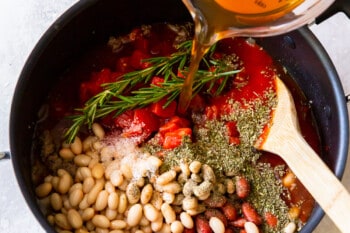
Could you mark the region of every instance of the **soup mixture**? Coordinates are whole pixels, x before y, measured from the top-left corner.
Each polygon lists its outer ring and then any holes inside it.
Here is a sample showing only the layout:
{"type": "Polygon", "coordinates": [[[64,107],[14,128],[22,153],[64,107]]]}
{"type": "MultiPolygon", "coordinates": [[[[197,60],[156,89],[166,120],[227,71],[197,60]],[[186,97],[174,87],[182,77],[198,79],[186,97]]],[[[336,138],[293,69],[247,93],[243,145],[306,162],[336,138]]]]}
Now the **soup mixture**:
{"type": "MultiPolygon", "coordinates": [[[[38,201],[44,214],[57,232],[145,232],[238,232],[242,233],[265,232],[297,232],[305,224],[313,209],[314,201],[295,176],[278,156],[255,150],[253,146],[270,120],[271,112],[276,103],[274,77],[292,80],[253,39],[241,38],[224,39],[211,48],[203,60],[195,77],[193,98],[187,112],[181,115],[177,110],[179,94],[188,68],[191,46],[191,25],[154,24],[136,28],[126,35],[109,38],[108,43],[91,50],[65,73],[48,98],[40,113],[41,118],[37,125],[35,144],[33,151],[33,181],[38,201]]],[[[292,86],[302,132],[316,152],[319,145],[317,134],[314,128],[308,103],[296,88],[292,86]]]]}

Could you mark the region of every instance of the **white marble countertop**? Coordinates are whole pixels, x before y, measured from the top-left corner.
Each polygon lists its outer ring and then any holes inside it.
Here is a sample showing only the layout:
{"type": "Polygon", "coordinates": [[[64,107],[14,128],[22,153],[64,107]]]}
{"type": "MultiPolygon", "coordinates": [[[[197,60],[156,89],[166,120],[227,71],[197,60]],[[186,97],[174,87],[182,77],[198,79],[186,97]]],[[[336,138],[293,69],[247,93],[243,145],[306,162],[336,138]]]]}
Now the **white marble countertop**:
{"type": "MultiPolygon", "coordinates": [[[[8,137],[9,131],[8,127],[10,108],[12,97],[17,79],[24,64],[26,59],[41,36],[50,25],[67,9],[78,0],[61,0],[57,1],[47,0],[0,0],[0,7],[0,107],[0,151],[4,151],[9,149],[9,141],[8,137]]],[[[30,211],[20,191],[14,175],[12,164],[10,160],[0,160],[0,232],[13,233],[30,233],[34,232],[39,233],[44,231],[30,211]]],[[[317,35],[331,57],[336,67],[342,82],[346,94],[350,94],[350,68],[349,64],[350,60],[350,20],[346,18],[344,14],[338,14],[319,25],[315,25],[311,26],[312,31],[317,35]]],[[[338,232],[327,218],[325,217],[315,232],[320,233],[334,233],[338,232]]],[[[343,182],[350,191],[350,164],[349,162],[343,180],[343,182]]]]}

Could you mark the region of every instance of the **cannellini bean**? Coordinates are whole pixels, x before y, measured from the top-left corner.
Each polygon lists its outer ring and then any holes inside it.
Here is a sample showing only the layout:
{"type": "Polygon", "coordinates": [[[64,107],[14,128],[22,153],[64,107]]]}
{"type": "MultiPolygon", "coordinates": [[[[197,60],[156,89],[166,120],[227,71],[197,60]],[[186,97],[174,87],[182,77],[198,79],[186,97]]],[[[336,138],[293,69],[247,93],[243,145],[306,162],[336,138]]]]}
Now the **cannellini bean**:
{"type": "Polygon", "coordinates": [[[189,229],[192,229],[194,227],[194,223],[192,218],[188,213],[184,212],[183,211],[180,215],[180,219],[182,224],[183,224],[183,226],[189,229]]]}
{"type": "Polygon", "coordinates": [[[109,208],[108,207],[105,211],[105,215],[109,220],[113,220],[116,219],[118,213],[117,210],[113,210],[109,208]]]}
{"type": "Polygon", "coordinates": [[[199,173],[202,165],[201,164],[199,161],[194,161],[190,163],[189,168],[191,172],[197,174],[195,173],[199,173]]]}
{"type": "Polygon", "coordinates": [[[142,226],[141,229],[144,233],[152,233],[152,230],[151,225],[147,225],[149,226],[142,226]]]}
{"type": "Polygon", "coordinates": [[[97,141],[97,137],[93,136],[88,136],[88,137],[84,139],[82,143],[83,145],[83,151],[86,152],[91,150],[92,148],[93,143],[97,141]]]}
{"type": "Polygon", "coordinates": [[[99,179],[103,177],[104,175],[105,169],[103,165],[104,164],[98,163],[96,163],[92,168],[91,173],[92,175],[95,179],[99,179]]]}
{"type": "Polygon", "coordinates": [[[73,182],[71,175],[68,173],[64,173],[60,178],[57,189],[58,189],[58,193],[59,192],[62,194],[64,194],[68,192],[73,182]]]}
{"type": "Polygon", "coordinates": [[[216,183],[216,179],[215,174],[213,170],[209,165],[205,164],[203,164],[201,168],[202,175],[204,180],[206,180],[212,183],[216,183]]]}
{"type": "Polygon", "coordinates": [[[98,211],[100,211],[106,208],[108,203],[108,199],[109,193],[105,190],[103,190],[98,194],[95,205],[95,209],[98,211]]]}
{"type": "Polygon", "coordinates": [[[91,157],[87,155],[83,154],[79,154],[81,155],[76,155],[74,158],[74,162],[77,166],[82,167],[87,167],[89,164],[91,160],[91,157]]]}
{"type": "Polygon", "coordinates": [[[183,201],[185,197],[186,196],[181,193],[177,194],[175,196],[174,202],[173,200],[172,205],[178,205],[178,206],[182,205],[183,201]]]}
{"type": "Polygon", "coordinates": [[[181,162],[180,165],[181,172],[185,177],[189,177],[191,172],[189,168],[189,165],[187,163],[183,162],[181,162]]]}
{"type": "Polygon", "coordinates": [[[128,226],[126,222],[123,220],[113,220],[115,221],[111,221],[111,223],[110,228],[114,230],[119,230],[124,229],[128,226]]]}
{"type": "Polygon", "coordinates": [[[92,218],[91,222],[92,220],[92,222],[96,227],[103,228],[105,229],[110,227],[110,221],[106,216],[102,215],[96,215],[92,218]]]}
{"type": "Polygon", "coordinates": [[[182,192],[185,196],[191,196],[193,192],[193,188],[197,186],[196,182],[190,179],[191,180],[189,180],[185,183],[183,187],[182,192]]]}
{"type": "Polygon", "coordinates": [[[74,229],[78,229],[82,227],[83,223],[83,221],[78,211],[74,209],[70,209],[67,214],[67,218],[69,223],[74,229]]]}
{"type": "Polygon", "coordinates": [[[49,224],[53,226],[55,223],[55,217],[52,215],[48,215],[47,218],[47,222],[48,220],[49,224]]]}
{"type": "Polygon", "coordinates": [[[95,185],[95,181],[93,177],[86,177],[88,178],[84,179],[83,184],[83,189],[82,189],[84,193],[89,193],[91,190],[95,185]]]}
{"type": "Polygon", "coordinates": [[[176,220],[176,214],[172,207],[167,203],[163,203],[161,207],[161,211],[164,217],[166,223],[170,224],[171,223],[176,220]]]}
{"type": "Polygon", "coordinates": [[[74,139],[74,140],[70,146],[70,150],[71,149],[73,153],[77,155],[82,153],[83,149],[83,147],[82,142],[80,138],[76,136],[74,139]]]}
{"type": "Polygon", "coordinates": [[[108,180],[105,184],[105,189],[108,193],[112,193],[115,192],[115,186],[109,181],[108,180]]]}
{"type": "Polygon", "coordinates": [[[147,158],[147,162],[146,160],[147,164],[148,164],[152,166],[152,169],[158,169],[162,164],[163,163],[162,160],[155,156],[150,156],[147,158]]]}
{"type": "Polygon", "coordinates": [[[127,220],[127,224],[132,227],[138,225],[142,217],[143,213],[143,209],[141,205],[142,204],[135,204],[131,206],[128,212],[127,220]]]}
{"type": "Polygon", "coordinates": [[[150,202],[155,208],[160,210],[163,203],[163,201],[161,193],[157,191],[153,191],[153,194],[150,202]]]}
{"type": "Polygon", "coordinates": [[[151,226],[152,232],[157,232],[157,231],[161,230],[161,229],[163,225],[163,217],[161,214],[156,220],[151,222],[151,226]]]}
{"type": "Polygon", "coordinates": [[[92,208],[87,208],[85,209],[84,209],[81,215],[83,221],[88,221],[92,219],[95,214],[95,210],[92,208]]]}
{"type": "Polygon", "coordinates": [[[134,204],[138,202],[140,199],[141,193],[139,188],[136,183],[132,182],[130,183],[129,183],[126,189],[126,195],[130,204],[134,204]]]}
{"type": "Polygon", "coordinates": [[[108,229],[96,227],[95,232],[96,233],[109,233],[109,230],[108,229]]]}
{"type": "Polygon", "coordinates": [[[162,186],[163,191],[166,192],[175,194],[181,192],[182,190],[181,186],[180,185],[180,184],[175,181],[171,182],[162,186]]]}
{"type": "Polygon", "coordinates": [[[92,222],[92,220],[90,220],[86,222],[85,225],[87,230],[91,232],[94,232],[95,226],[92,222]]]}
{"type": "Polygon", "coordinates": [[[79,204],[82,200],[84,196],[84,194],[82,190],[83,189],[75,189],[69,196],[69,201],[71,206],[74,207],[78,206],[79,204]]]}
{"type": "Polygon", "coordinates": [[[125,212],[127,208],[128,204],[127,197],[125,193],[123,192],[122,192],[119,197],[118,209],[118,213],[122,213],[121,214],[125,212]]]}
{"type": "MultiPolygon", "coordinates": [[[[90,232],[84,229],[80,228],[81,229],[77,229],[73,232],[76,233],[88,233],[90,232]]],[[[60,233],[61,233],[61,232],[60,231],[60,233]]]]}
{"type": "Polygon", "coordinates": [[[215,217],[211,217],[209,220],[209,225],[211,229],[212,229],[214,233],[224,233],[225,231],[225,226],[224,224],[219,218],[215,217]]]}
{"type": "Polygon", "coordinates": [[[170,224],[163,223],[161,228],[158,232],[157,230],[157,233],[171,233],[171,229],[170,224]]]}
{"type": "Polygon", "coordinates": [[[91,170],[87,167],[79,167],[78,169],[80,172],[83,179],[85,179],[92,176],[91,170]]]}
{"type": "Polygon", "coordinates": [[[294,222],[290,222],[290,224],[289,222],[285,228],[284,227],[283,233],[294,233],[296,230],[296,224],[294,222]]]}
{"type": "Polygon", "coordinates": [[[72,160],[75,156],[74,152],[69,148],[63,148],[59,150],[59,153],[60,157],[64,159],[65,160],[72,160]]]}
{"type": "Polygon", "coordinates": [[[244,228],[247,233],[259,233],[259,230],[257,226],[252,222],[247,222],[244,224],[244,228]]]}
{"type": "Polygon", "coordinates": [[[182,204],[182,208],[185,210],[196,209],[198,206],[198,200],[197,198],[192,196],[189,196],[184,198],[182,204]]]}
{"type": "Polygon", "coordinates": [[[235,184],[232,179],[227,179],[225,180],[226,188],[226,192],[229,194],[233,194],[235,191],[235,184]]]}
{"type": "Polygon", "coordinates": [[[197,183],[201,183],[203,180],[201,176],[199,175],[201,174],[198,174],[192,173],[190,178],[197,183]]]}
{"type": "Polygon", "coordinates": [[[166,192],[163,192],[162,196],[164,201],[165,202],[169,204],[172,204],[175,199],[175,194],[166,192]]]}
{"type": "Polygon", "coordinates": [[[103,189],[104,185],[104,181],[101,179],[99,180],[97,180],[94,186],[88,194],[88,198],[87,201],[90,205],[94,203],[95,203],[95,202],[100,191],[103,189]]]}
{"type": "Polygon", "coordinates": [[[58,187],[59,179],[60,181],[59,177],[55,176],[51,179],[52,188],[53,187],[57,192],[58,187]]]}
{"type": "Polygon", "coordinates": [[[50,197],[50,200],[51,206],[55,211],[59,211],[62,207],[63,206],[63,202],[61,196],[57,193],[52,193],[50,197]]]}
{"type": "Polygon", "coordinates": [[[179,233],[183,232],[184,228],[183,224],[179,221],[177,220],[173,222],[172,222],[170,228],[172,233],[179,233]]]}
{"type": "Polygon", "coordinates": [[[144,216],[146,215],[143,215],[140,221],[139,225],[142,226],[146,226],[150,225],[150,221],[144,216]]]}
{"type": "Polygon", "coordinates": [[[156,183],[159,185],[163,185],[167,184],[175,179],[176,175],[176,172],[174,170],[170,170],[168,171],[163,173],[157,178],[156,183]]]}
{"type": "Polygon", "coordinates": [[[108,208],[113,209],[111,210],[116,210],[118,208],[119,200],[119,194],[117,192],[113,192],[109,194],[107,204],[108,202],[108,208]]]}
{"type": "Polygon", "coordinates": [[[213,184],[207,180],[204,180],[200,185],[196,186],[193,187],[193,192],[195,196],[200,197],[207,196],[210,192],[213,187],[213,184]]]}
{"type": "Polygon", "coordinates": [[[55,224],[61,228],[65,230],[70,230],[72,228],[68,221],[67,216],[65,214],[59,213],[55,215],[55,224]]]}
{"type": "Polygon", "coordinates": [[[92,128],[93,133],[97,136],[100,140],[104,138],[105,134],[105,132],[101,125],[97,123],[93,123],[92,128]]]}
{"type": "Polygon", "coordinates": [[[79,209],[84,210],[90,206],[90,204],[88,202],[88,194],[85,194],[82,200],[79,204],[79,209]]]}
{"type": "Polygon", "coordinates": [[[80,183],[74,183],[70,188],[68,192],[69,195],[73,192],[78,189],[82,190],[83,185],[80,183]]]}
{"type": "Polygon", "coordinates": [[[113,185],[117,187],[121,185],[123,183],[124,179],[123,175],[122,175],[121,171],[115,170],[110,174],[110,180],[113,185]]]}
{"type": "Polygon", "coordinates": [[[52,184],[47,182],[46,182],[36,187],[35,191],[36,195],[40,198],[46,197],[51,191],[52,189],[52,184]]]}
{"type": "Polygon", "coordinates": [[[146,219],[152,222],[157,220],[160,215],[160,211],[157,209],[151,204],[145,204],[143,208],[144,216],[145,214],[146,219]]]}
{"type": "Polygon", "coordinates": [[[126,164],[123,164],[120,169],[122,174],[123,174],[124,178],[128,179],[126,180],[130,180],[134,177],[133,176],[132,170],[130,166],[126,164]]]}
{"type": "Polygon", "coordinates": [[[113,230],[108,233],[126,233],[122,230],[113,230]]]}
{"type": "Polygon", "coordinates": [[[141,192],[141,197],[140,195],[141,203],[141,204],[145,204],[149,202],[151,200],[153,192],[153,186],[150,184],[148,184],[144,186],[141,192]]]}

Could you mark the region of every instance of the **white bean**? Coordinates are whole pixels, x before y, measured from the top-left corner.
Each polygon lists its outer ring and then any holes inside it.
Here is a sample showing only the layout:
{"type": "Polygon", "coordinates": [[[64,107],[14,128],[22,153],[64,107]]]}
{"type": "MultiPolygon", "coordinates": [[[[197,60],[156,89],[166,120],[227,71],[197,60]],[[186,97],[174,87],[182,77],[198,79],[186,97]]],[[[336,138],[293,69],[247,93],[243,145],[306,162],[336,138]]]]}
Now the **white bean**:
{"type": "Polygon", "coordinates": [[[191,172],[196,174],[197,172],[198,174],[201,168],[201,163],[198,161],[194,161],[190,163],[189,168],[191,172]]]}
{"type": "Polygon", "coordinates": [[[224,224],[219,218],[215,217],[211,217],[209,220],[209,224],[214,233],[224,233],[225,231],[225,226],[224,224]]]}
{"type": "Polygon", "coordinates": [[[107,228],[110,226],[110,222],[108,218],[106,216],[102,215],[96,215],[91,219],[93,220],[91,220],[93,224],[97,227],[106,229],[107,228]]]}
{"type": "Polygon", "coordinates": [[[74,209],[70,209],[67,214],[67,217],[68,221],[70,224],[74,229],[78,229],[82,227],[83,223],[83,221],[78,211],[74,209]]]}
{"type": "Polygon", "coordinates": [[[183,224],[183,226],[189,229],[192,229],[194,227],[194,223],[192,218],[188,213],[184,212],[183,211],[180,215],[180,219],[182,224],[183,224]]]}
{"type": "Polygon", "coordinates": [[[74,139],[74,140],[70,146],[70,150],[71,149],[73,153],[77,155],[82,153],[83,149],[83,147],[82,142],[80,138],[76,136],[74,139]]]}
{"type": "Polygon", "coordinates": [[[37,187],[35,190],[36,195],[40,198],[46,197],[51,191],[52,189],[52,184],[47,182],[45,182],[38,186],[37,187]]]}
{"type": "Polygon", "coordinates": [[[119,230],[124,229],[127,227],[127,223],[123,220],[113,220],[115,221],[111,221],[111,229],[115,230],[119,230]]]}
{"type": "Polygon", "coordinates": [[[296,224],[294,222],[290,222],[290,224],[289,222],[285,228],[284,228],[283,232],[286,233],[294,233],[296,229],[296,224]]]}
{"type": "Polygon", "coordinates": [[[50,202],[52,207],[55,211],[59,211],[62,207],[63,206],[63,202],[61,197],[58,193],[55,193],[51,194],[50,198],[50,202]]]}
{"type": "Polygon", "coordinates": [[[168,171],[163,173],[157,178],[156,183],[159,185],[163,185],[167,184],[175,179],[176,175],[176,172],[174,170],[170,170],[168,171]]]}
{"type": "Polygon", "coordinates": [[[138,225],[142,217],[142,208],[141,204],[135,204],[131,206],[128,212],[127,221],[128,225],[132,227],[138,225]]]}
{"type": "Polygon", "coordinates": [[[95,209],[98,211],[100,211],[106,208],[108,203],[108,199],[109,193],[105,190],[103,190],[98,194],[95,205],[95,209]]]}
{"type": "Polygon", "coordinates": [[[150,184],[148,184],[144,186],[141,192],[141,197],[140,195],[141,203],[141,204],[145,204],[149,202],[151,200],[153,192],[153,186],[150,184]]]}
{"type": "Polygon", "coordinates": [[[88,221],[92,219],[95,214],[95,210],[92,208],[88,208],[84,209],[81,215],[81,216],[84,221],[88,221]]]}
{"type": "Polygon", "coordinates": [[[75,156],[75,155],[71,149],[69,148],[63,148],[59,150],[59,153],[60,157],[64,159],[65,160],[72,160],[75,156]]]}
{"type": "Polygon", "coordinates": [[[172,207],[167,203],[163,203],[161,207],[161,211],[164,217],[166,223],[170,224],[171,223],[176,220],[176,214],[172,207]]]}
{"type": "Polygon", "coordinates": [[[97,123],[93,123],[92,128],[93,133],[100,139],[103,139],[105,135],[105,132],[101,125],[97,123]]]}
{"type": "Polygon", "coordinates": [[[119,198],[118,209],[118,213],[122,213],[121,214],[125,212],[127,208],[128,203],[127,198],[125,193],[124,192],[120,194],[119,198]]]}
{"type": "Polygon", "coordinates": [[[155,208],[152,204],[145,204],[143,208],[145,217],[148,218],[146,219],[152,222],[157,220],[155,219],[158,219],[160,215],[160,211],[155,208]]]}
{"type": "Polygon", "coordinates": [[[110,175],[110,180],[113,185],[117,187],[121,185],[123,183],[124,179],[124,178],[121,172],[117,170],[114,170],[110,175]]]}
{"type": "Polygon", "coordinates": [[[89,164],[91,160],[91,157],[87,155],[83,154],[81,154],[74,157],[74,162],[77,166],[82,167],[87,167],[89,164]]]}
{"type": "Polygon", "coordinates": [[[118,208],[119,200],[119,194],[116,192],[112,192],[114,193],[110,193],[108,197],[108,208],[113,209],[111,210],[116,210],[118,208]]]}
{"type": "Polygon", "coordinates": [[[244,228],[247,233],[259,233],[259,230],[257,226],[252,222],[247,222],[244,224],[244,228]]]}
{"type": "Polygon", "coordinates": [[[75,189],[69,196],[69,201],[71,206],[74,207],[78,206],[79,204],[82,200],[84,196],[84,194],[82,190],[80,189],[75,189]]]}
{"type": "Polygon", "coordinates": [[[182,223],[180,221],[176,220],[177,221],[172,222],[170,227],[172,233],[182,233],[184,229],[184,227],[182,223]]]}

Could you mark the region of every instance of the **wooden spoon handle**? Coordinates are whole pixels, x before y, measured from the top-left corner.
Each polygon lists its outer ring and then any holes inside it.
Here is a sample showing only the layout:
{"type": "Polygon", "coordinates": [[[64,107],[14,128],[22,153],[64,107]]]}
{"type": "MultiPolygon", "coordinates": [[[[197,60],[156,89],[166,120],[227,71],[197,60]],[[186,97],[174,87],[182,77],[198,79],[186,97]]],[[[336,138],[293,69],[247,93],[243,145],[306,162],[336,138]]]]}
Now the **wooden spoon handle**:
{"type": "Polygon", "coordinates": [[[291,132],[291,135],[284,135],[286,138],[277,141],[282,142],[283,146],[270,145],[264,144],[264,150],[265,150],[282,155],[290,168],[303,184],[338,228],[344,233],[350,231],[350,197],[349,193],[333,173],[307,143],[301,135],[296,132],[291,132]]]}

